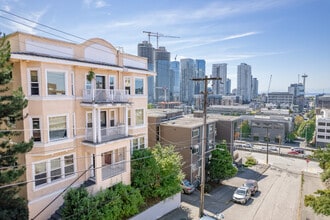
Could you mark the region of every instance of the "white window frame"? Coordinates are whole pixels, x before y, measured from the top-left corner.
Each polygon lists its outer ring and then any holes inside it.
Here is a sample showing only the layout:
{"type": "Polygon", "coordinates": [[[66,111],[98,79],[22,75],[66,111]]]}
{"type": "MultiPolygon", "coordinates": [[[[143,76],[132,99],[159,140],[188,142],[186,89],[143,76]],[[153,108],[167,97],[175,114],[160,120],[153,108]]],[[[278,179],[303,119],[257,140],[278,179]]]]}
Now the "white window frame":
{"type": "Polygon", "coordinates": [[[55,69],[46,69],[45,72],[46,85],[45,87],[47,96],[52,96],[50,97],[54,96],[56,97],[61,96],[67,96],[68,94],[68,72],[67,70],[55,69]],[[61,95],[63,94],[55,95],[49,95],[48,92],[48,72],[64,73],[64,86],[65,94],[61,95]]]}
{"type": "Polygon", "coordinates": [[[27,70],[28,86],[28,95],[31,96],[40,96],[41,94],[41,85],[40,78],[41,80],[40,73],[40,69],[38,68],[28,68],[27,70]],[[31,71],[37,71],[38,80],[38,84],[39,94],[37,95],[32,95],[31,88],[32,90],[31,82],[32,84],[31,79],[31,71]]]}
{"type": "Polygon", "coordinates": [[[145,95],[145,79],[141,77],[135,77],[134,80],[134,94],[140,96],[145,95]],[[136,93],[136,80],[142,80],[142,87],[143,89],[142,94],[136,93]]]}
{"type": "Polygon", "coordinates": [[[135,126],[144,126],[145,124],[145,109],[141,108],[137,108],[139,109],[135,109],[135,126]],[[143,120],[142,118],[143,122],[141,124],[137,124],[137,112],[138,110],[142,110],[142,114],[143,120]]]}
{"type": "Polygon", "coordinates": [[[113,90],[116,90],[116,81],[117,83],[116,76],[114,75],[109,75],[108,80],[108,84],[109,84],[108,88],[111,90],[110,88],[111,84],[110,83],[110,79],[113,78],[114,79],[113,90]]]}
{"type": "Polygon", "coordinates": [[[30,119],[30,136],[33,137],[35,136],[33,136],[33,132],[35,129],[33,127],[33,119],[39,119],[39,123],[40,137],[40,141],[35,141],[35,143],[41,143],[43,139],[42,130],[42,128],[41,117],[37,116],[31,116],[30,119]]]}
{"type": "Polygon", "coordinates": [[[144,136],[139,136],[134,138],[131,141],[131,145],[132,151],[136,150],[148,148],[146,146],[146,137],[144,136]],[[141,139],[143,139],[143,143],[142,144],[141,139]],[[143,145],[143,148],[140,147],[143,145]],[[133,143],[136,142],[136,144],[133,143]]]}
{"type": "Polygon", "coordinates": [[[48,134],[48,142],[54,142],[64,140],[69,138],[70,137],[69,132],[69,119],[68,114],[60,114],[58,115],[49,115],[47,118],[47,122],[48,126],[47,124],[48,134]],[[50,124],[49,122],[50,118],[57,117],[63,117],[61,116],[65,116],[66,120],[66,137],[56,139],[52,140],[50,138],[50,124]]]}
{"type": "MultiPolygon", "coordinates": [[[[57,157],[49,158],[46,160],[41,160],[33,163],[32,166],[32,178],[34,183],[33,185],[33,189],[34,191],[42,189],[46,187],[49,187],[53,185],[72,178],[76,177],[76,172],[77,166],[76,161],[76,157],[75,153],[70,153],[72,154],[67,154],[57,157]],[[40,163],[45,163],[46,165],[46,183],[41,184],[37,186],[36,184],[36,180],[35,175],[36,177],[35,169],[35,165],[40,163]],[[55,179],[51,181],[51,161],[60,158],[60,164],[61,174],[60,178],[55,179]],[[66,156],[70,156],[72,155],[73,157],[73,170],[72,174],[68,175],[66,175],[65,170],[66,167],[65,162],[65,158],[66,156]]],[[[71,163],[70,166],[72,165],[71,163]]]]}
{"type": "Polygon", "coordinates": [[[129,89],[130,87],[128,94],[128,95],[132,95],[132,77],[128,76],[125,76],[124,79],[124,90],[127,91],[126,88],[126,81],[129,81],[129,89]]]}

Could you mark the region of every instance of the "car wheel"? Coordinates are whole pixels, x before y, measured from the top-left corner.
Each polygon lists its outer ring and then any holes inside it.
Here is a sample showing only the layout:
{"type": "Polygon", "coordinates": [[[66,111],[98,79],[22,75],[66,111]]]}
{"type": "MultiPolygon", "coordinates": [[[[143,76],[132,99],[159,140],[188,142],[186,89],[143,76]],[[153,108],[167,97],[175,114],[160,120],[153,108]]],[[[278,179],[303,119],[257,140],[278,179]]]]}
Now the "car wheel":
{"type": "Polygon", "coordinates": [[[243,200],[242,204],[246,204],[246,200],[247,199],[243,200]]]}

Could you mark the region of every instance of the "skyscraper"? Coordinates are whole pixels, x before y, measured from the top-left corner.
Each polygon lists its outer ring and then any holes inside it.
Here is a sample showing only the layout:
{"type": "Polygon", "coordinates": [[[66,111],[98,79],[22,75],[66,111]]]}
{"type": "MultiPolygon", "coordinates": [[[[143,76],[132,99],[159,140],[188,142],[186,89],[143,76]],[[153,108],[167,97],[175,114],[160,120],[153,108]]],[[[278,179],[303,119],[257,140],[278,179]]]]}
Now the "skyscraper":
{"type": "Polygon", "coordinates": [[[258,97],[258,80],[257,78],[253,78],[252,81],[252,98],[254,99],[258,97]]]}
{"type": "Polygon", "coordinates": [[[195,72],[196,68],[195,67],[195,63],[193,59],[187,58],[186,59],[182,59],[180,60],[181,66],[181,83],[180,92],[181,102],[186,103],[184,104],[192,105],[193,103],[194,87],[194,83],[191,79],[195,77],[195,72]]]}
{"type": "Polygon", "coordinates": [[[231,79],[227,78],[226,83],[226,91],[225,95],[227,95],[231,94],[231,79]]]}
{"type": "MultiPolygon", "coordinates": [[[[205,78],[205,60],[197,59],[195,60],[196,64],[196,73],[195,78],[205,78]]],[[[204,82],[202,81],[196,81],[195,80],[194,85],[195,83],[194,94],[202,94],[200,93],[204,91],[204,82]]]]}
{"type": "Polygon", "coordinates": [[[212,77],[219,77],[222,79],[220,80],[215,80],[212,85],[212,89],[214,93],[215,94],[226,95],[227,93],[226,89],[227,73],[227,64],[225,63],[222,63],[218,64],[213,64],[212,67],[212,77]]]}
{"type": "Polygon", "coordinates": [[[166,47],[160,47],[157,49],[155,49],[155,69],[157,74],[155,82],[156,96],[156,100],[157,102],[162,101],[168,101],[172,99],[172,97],[169,97],[169,91],[172,86],[173,80],[171,80],[170,71],[170,52],[166,51],[166,47]]]}
{"type": "MultiPolygon", "coordinates": [[[[143,41],[143,42],[138,44],[138,56],[144,57],[148,58],[148,70],[152,71],[156,70],[154,68],[155,59],[154,61],[154,49],[152,45],[152,44],[147,41],[143,41]]],[[[153,103],[155,98],[155,76],[149,76],[148,79],[148,101],[149,103],[153,103]]]]}
{"type": "MultiPolygon", "coordinates": [[[[170,69],[171,75],[173,79],[173,90],[172,94],[173,98],[173,101],[179,101],[180,99],[180,80],[181,82],[180,73],[180,62],[178,61],[172,61],[170,64],[170,69]]],[[[171,91],[170,92],[171,94],[171,91]]]]}
{"type": "Polygon", "coordinates": [[[251,101],[252,87],[252,83],[251,66],[245,63],[240,63],[242,64],[238,65],[237,72],[237,95],[242,97],[243,104],[244,103],[248,103],[251,101]]]}

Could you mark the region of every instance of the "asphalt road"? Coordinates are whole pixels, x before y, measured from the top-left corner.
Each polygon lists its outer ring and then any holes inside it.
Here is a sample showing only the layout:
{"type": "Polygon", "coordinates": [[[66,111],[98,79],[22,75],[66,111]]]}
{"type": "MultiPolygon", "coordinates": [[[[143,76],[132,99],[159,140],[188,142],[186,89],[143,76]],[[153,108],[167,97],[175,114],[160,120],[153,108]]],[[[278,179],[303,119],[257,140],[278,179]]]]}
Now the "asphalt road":
{"type": "MultiPolygon", "coordinates": [[[[236,177],[223,181],[221,186],[217,187],[208,194],[205,194],[205,211],[208,213],[223,213],[226,220],[235,220],[239,219],[250,220],[315,220],[321,220],[330,219],[323,216],[316,216],[309,207],[304,207],[303,202],[303,196],[314,192],[319,188],[323,188],[318,177],[321,170],[316,162],[311,161],[308,163],[302,159],[296,159],[288,157],[282,157],[275,155],[269,155],[269,166],[265,165],[265,154],[243,151],[239,151],[240,156],[244,158],[247,156],[254,156],[260,163],[252,168],[246,168],[238,173],[236,177]],[[246,205],[237,204],[232,202],[231,198],[235,189],[243,184],[246,179],[254,179],[258,180],[259,188],[260,192],[255,195],[246,205]],[[302,173],[304,173],[304,182],[302,182],[302,173]]],[[[188,219],[198,219],[199,205],[199,191],[195,191],[192,195],[182,195],[182,200],[181,207],[161,218],[159,220],[188,219]]]]}

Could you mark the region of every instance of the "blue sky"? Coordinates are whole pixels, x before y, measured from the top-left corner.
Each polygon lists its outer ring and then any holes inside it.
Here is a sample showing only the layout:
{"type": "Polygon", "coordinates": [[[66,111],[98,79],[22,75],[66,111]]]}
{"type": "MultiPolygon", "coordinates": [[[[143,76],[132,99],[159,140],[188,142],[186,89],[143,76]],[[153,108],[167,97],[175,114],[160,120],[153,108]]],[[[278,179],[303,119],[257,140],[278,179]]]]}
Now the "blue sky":
{"type": "MultiPolygon", "coordinates": [[[[228,76],[232,81],[232,88],[236,87],[237,64],[246,63],[252,66],[252,75],[259,79],[259,92],[267,92],[270,76],[273,75],[269,92],[282,91],[287,91],[288,86],[292,83],[302,82],[301,74],[307,74],[306,87],[306,92],[321,92],[330,93],[330,0],[219,0],[215,1],[205,0],[182,0],[178,1],[170,0],[133,0],[129,1],[121,0],[59,0],[55,1],[29,0],[0,0],[0,9],[77,36],[86,39],[97,37],[105,39],[116,47],[123,47],[126,53],[137,54],[137,43],[149,39],[143,31],[157,32],[165,35],[176,36],[181,38],[159,38],[159,45],[167,48],[173,60],[182,58],[205,59],[207,65],[206,74],[211,74],[211,67],[213,63],[228,63],[228,76]]],[[[0,10],[0,31],[7,34],[17,31],[21,31],[53,38],[64,37],[78,43],[84,40],[51,30],[37,24],[28,22],[0,10]],[[40,29],[53,33],[58,36],[43,33],[40,29]],[[17,24],[10,20],[18,21],[27,25],[17,24]]],[[[156,47],[156,39],[151,37],[151,42],[156,47]]]]}

